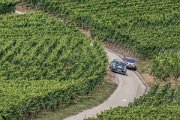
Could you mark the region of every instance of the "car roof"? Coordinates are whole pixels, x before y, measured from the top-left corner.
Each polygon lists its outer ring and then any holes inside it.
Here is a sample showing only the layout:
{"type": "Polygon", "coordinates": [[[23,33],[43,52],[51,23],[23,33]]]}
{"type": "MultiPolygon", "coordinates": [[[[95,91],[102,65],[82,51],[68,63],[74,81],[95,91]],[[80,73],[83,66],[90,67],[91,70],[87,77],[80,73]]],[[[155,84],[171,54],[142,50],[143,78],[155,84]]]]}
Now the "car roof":
{"type": "Polygon", "coordinates": [[[125,63],[124,62],[118,59],[114,59],[113,61],[117,61],[121,63],[125,63]]]}

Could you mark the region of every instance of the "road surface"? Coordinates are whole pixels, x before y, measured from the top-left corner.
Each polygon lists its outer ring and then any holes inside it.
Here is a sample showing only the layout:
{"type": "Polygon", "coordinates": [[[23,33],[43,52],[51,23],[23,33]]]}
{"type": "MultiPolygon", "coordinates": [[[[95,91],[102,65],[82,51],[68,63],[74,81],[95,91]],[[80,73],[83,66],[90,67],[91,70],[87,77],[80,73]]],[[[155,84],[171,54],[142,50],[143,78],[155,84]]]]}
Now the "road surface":
{"type": "MultiPolygon", "coordinates": [[[[118,74],[116,74],[116,76],[118,79],[118,86],[117,88],[111,96],[103,103],[91,109],[88,109],[83,111],[76,115],[74,115],[64,119],[65,120],[83,120],[84,118],[93,117],[97,117],[95,116],[105,110],[119,106],[129,106],[127,105],[131,102],[133,102],[134,98],[136,98],[144,94],[145,90],[147,89],[145,85],[143,83],[139,77],[136,73],[136,72],[128,70],[127,72],[127,76],[122,75],[118,74]]],[[[114,59],[118,59],[122,60],[120,56],[115,53],[114,52],[107,49],[106,50],[107,55],[109,58],[109,62],[113,60],[114,59]]]]}

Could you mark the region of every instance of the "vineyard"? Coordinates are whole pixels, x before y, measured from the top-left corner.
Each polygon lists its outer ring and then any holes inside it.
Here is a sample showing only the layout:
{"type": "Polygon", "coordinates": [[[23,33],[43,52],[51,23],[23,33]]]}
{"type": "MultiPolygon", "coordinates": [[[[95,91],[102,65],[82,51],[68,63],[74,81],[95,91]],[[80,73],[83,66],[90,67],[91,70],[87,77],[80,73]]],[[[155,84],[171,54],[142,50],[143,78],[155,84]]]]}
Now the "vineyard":
{"type": "Polygon", "coordinates": [[[171,120],[180,119],[180,98],[179,91],[180,93],[180,87],[179,85],[175,86],[168,84],[163,85],[155,84],[146,95],[141,97],[138,99],[136,99],[134,103],[129,104],[129,106],[127,107],[119,107],[108,110],[99,114],[97,118],[89,118],[89,120],[110,120],[108,119],[118,120],[122,119],[123,120],[132,120],[130,119],[137,120],[149,120],[153,119],[158,120],[171,120]]]}
{"type": "MultiPolygon", "coordinates": [[[[77,96],[86,94],[95,87],[96,84],[102,80],[106,72],[108,61],[105,51],[100,42],[94,40],[93,43],[80,32],[75,26],[67,25],[56,20],[41,12],[21,15],[9,14],[3,14],[14,12],[16,3],[20,0],[1,0],[0,3],[0,90],[0,120],[9,120],[14,119],[16,120],[27,119],[44,110],[53,110],[69,103],[77,96]]],[[[22,0],[31,4],[44,11],[52,13],[67,20],[70,24],[75,22],[76,25],[85,29],[90,29],[92,36],[118,45],[122,45],[129,48],[140,56],[154,59],[152,70],[152,74],[159,79],[166,80],[169,78],[178,79],[180,76],[180,56],[179,52],[180,48],[180,4],[179,0],[133,0],[129,1],[119,0],[22,0]]],[[[99,114],[97,118],[88,118],[91,120],[97,119],[104,120],[112,119],[119,120],[127,120],[131,119],[135,120],[170,119],[180,119],[180,85],[164,84],[166,85],[155,84],[147,94],[137,99],[127,107],[120,107],[108,110],[99,114]]]]}
{"type": "Polygon", "coordinates": [[[16,3],[20,1],[21,0],[1,0],[0,3],[0,14],[9,13],[10,12],[14,12],[15,11],[15,7],[16,3]]]}
{"type": "Polygon", "coordinates": [[[83,1],[69,0],[67,3],[67,0],[60,0],[62,1],[54,0],[53,2],[50,0],[42,0],[38,2],[35,0],[31,0],[28,2],[33,2],[33,4],[37,4],[40,7],[50,11],[54,11],[58,14],[67,14],[72,20],[76,20],[78,23],[84,27],[90,27],[91,31],[94,36],[97,36],[106,40],[110,40],[111,42],[120,43],[124,44],[128,46],[132,46],[137,52],[145,56],[150,56],[157,55],[161,50],[172,49],[179,49],[180,43],[179,34],[178,34],[180,26],[180,14],[179,10],[180,4],[177,0],[159,0],[158,2],[154,0],[143,1],[143,0],[124,1],[114,0],[103,0],[83,1]]]}
{"type": "Polygon", "coordinates": [[[159,55],[155,57],[152,69],[152,74],[156,77],[166,81],[169,80],[166,78],[178,79],[179,76],[180,78],[180,54],[175,52],[174,53],[170,52],[165,52],[167,53],[159,54],[159,55]]]}
{"type": "MultiPolygon", "coordinates": [[[[127,47],[142,57],[153,58],[161,53],[165,51],[179,51],[180,47],[180,28],[180,2],[177,0],[133,0],[129,1],[115,0],[63,0],[39,0],[41,1],[33,0],[25,0],[32,4],[45,11],[51,12],[61,17],[69,18],[71,20],[76,22],[78,26],[82,27],[85,29],[90,29],[92,36],[120,45],[127,47]]],[[[155,76],[160,79],[166,80],[168,75],[159,76],[158,73],[154,73],[155,76]]],[[[177,72],[169,75],[174,78],[178,78],[179,74],[176,70],[172,70],[177,72]]],[[[161,66],[154,63],[159,70],[161,66]]],[[[179,56],[177,61],[180,61],[179,56]]],[[[165,58],[161,58],[162,61],[165,58]]],[[[168,66],[172,66],[169,63],[168,66]]],[[[166,67],[162,68],[166,70],[166,67]]],[[[162,75],[164,71],[160,73],[162,75]]]]}
{"type": "Polygon", "coordinates": [[[87,93],[101,80],[102,80],[106,72],[107,60],[104,50],[98,42],[94,41],[93,45],[90,46],[90,41],[75,28],[56,21],[56,20],[48,17],[48,15],[41,13],[31,13],[33,14],[17,15],[1,15],[0,18],[0,85],[0,120],[3,119],[7,120],[12,119],[26,119],[37,114],[39,112],[45,109],[52,110],[69,103],[71,99],[75,98],[78,95],[82,95],[87,93]]]}

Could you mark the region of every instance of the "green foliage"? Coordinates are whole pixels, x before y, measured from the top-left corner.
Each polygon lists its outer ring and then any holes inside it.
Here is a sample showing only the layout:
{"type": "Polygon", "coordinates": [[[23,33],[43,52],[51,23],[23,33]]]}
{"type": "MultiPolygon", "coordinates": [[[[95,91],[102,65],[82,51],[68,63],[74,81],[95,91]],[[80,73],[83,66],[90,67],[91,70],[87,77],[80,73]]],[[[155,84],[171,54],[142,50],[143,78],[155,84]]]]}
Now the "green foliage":
{"type": "Polygon", "coordinates": [[[15,10],[15,6],[18,1],[19,3],[19,0],[1,0],[0,3],[0,14],[9,13],[10,12],[14,12],[15,10]]]}
{"type": "Polygon", "coordinates": [[[53,110],[70,102],[70,100],[74,98],[78,95],[82,95],[88,93],[105,75],[108,62],[104,50],[99,43],[95,42],[90,47],[90,41],[80,33],[78,29],[66,25],[48,17],[48,16],[42,13],[33,13],[35,14],[15,15],[6,15],[0,16],[0,87],[0,118],[5,119],[25,119],[35,115],[43,109],[53,110]]]}
{"type": "MultiPolygon", "coordinates": [[[[129,48],[139,55],[145,58],[153,58],[161,53],[167,50],[171,50],[180,51],[180,28],[180,4],[178,0],[133,0],[129,1],[115,0],[60,0],[39,0],[41,1],[33,0],[25,0],[28,2],[44,10],[45,11],[52,12],[66,18],[68,17],[71,20],[76,22],[78,26],[85,28],[90,28],[92,36],[98,37],[99,38],[113,43],[122,45],[129,48]]],[[[153,74],[157,77],[164,80],[171,76],[177,78],[179,74],[177,67],[172,67],[171,63],[167,64],[161,68],[158,62],[155,62],[157,70],[153,70],[153,74]]],[[[163,61],[164,57],[157,57],[155,61],[159,61],[157,59],[162,59],[163,61]]],[[[169,57],[165,59],[175,59],[169,57]]]]}
{"type": "Polygon", "coordinates": [[[127,107],[119,107],[108,110],[105,111],[98,115],[97,118],[89,118],[89,120],[153,120],[170,120],[179,119],[180,117],[179,94],[179,86],[175,87],[168,83],[169,84],[161,85],[157,84],[153,86],[152,87],[148,93],[144,96],[143,96],[138,99],[136,99],[134,103],[132,103],[127,107]]]}
{"type": "Polygon", "coordinates": [[[177,52],[170,52],[161,54],[160,55],[155,57],[152,68],[152,74],[156,77],[163,80],[167,80],[167,78],[171,78],[169,77],[176,79],[179,77],[180,77],[180,54],[177,52]]]}
{"type": "Polygon", "coordinates": [[[99,115],[98,114],[98,118],[95,119],[91,118],[87,120],[153,120],[170,120],[179,119],[180,117],[180,107],[177,105],[164,105],[156,107],[157,106],[152,107],[140,105],[130,108],[124,108],[120,107],[109,110],[106,111],[99,115]]]}
{"type": "Polygon", "coordinates": [[[168,104],[173,103],[174,96],[175,92],[175,89],[172,87],[171,86],[169,82],[168,84],[166,84],[162,86],[158,85],[158,84],[153,86],[150,90],[148,94],[145,95],[140,97],[140,98],[135,100],[134,103],[133,103],[128,106],[136,106],[140,105],[149,106],[159,106],[163,104],[168,104]]]}
{"type": "Polygon", "coordinates": [[[130,46],[132,49],[145,57],[152,57],[157,54],[161,51],[169,49],[179,49],[180,45],[179,33],[180,23],[180,12],[179,10],[180,6],[179,1],[175,0],[158,0],[160,1],[152,0],[133,0],[129,1],[115,0],[87,0],[84,2],[81,0],[46,0],[36,1],[38,0],[25,0],[37,6],[43,10],[52,12],[56,14],[69,17],[69,19],[76,21],[79,26],[84,27],[90,27],[92,35],[117,44],[122,44],[128,47],[130,46]]]}
{"type": "Polygon", "coordinates": [[[175,95],[174,95],[176,99],[175,100],[178,105],[180,105],[180,85],[177,85],[176,88],[175,95]]]}

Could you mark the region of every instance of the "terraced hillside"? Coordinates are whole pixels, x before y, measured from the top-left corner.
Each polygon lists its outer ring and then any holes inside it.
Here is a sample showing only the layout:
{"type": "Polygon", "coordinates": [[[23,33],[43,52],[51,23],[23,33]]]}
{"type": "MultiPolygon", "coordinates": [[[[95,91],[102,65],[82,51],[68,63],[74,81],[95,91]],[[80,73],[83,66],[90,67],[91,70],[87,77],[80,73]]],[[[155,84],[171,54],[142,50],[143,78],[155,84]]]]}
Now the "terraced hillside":
{"type": "Polygon", "coordinates": [[[180,117],[180,102],[179,95],[180,87],[179,85],[175,86],[171,86],[170,84],[162,85],[155,84],[151,89],[148,94],[139,98],[140,99],[134,100],[136,101],[128,106],[130,107],[119,107],[109,110],[106,111],[99,114],[97,118],[89,118],[89,120],[117,120],[121,119],[125,120],[129,120],[134,119],[132,120],[137,120],[141,119],[142,120],[152,120],[150,119],[160,120],[164,119],[165,120],[173,120],[177,119],[178,120],[180,117]]]}
{"type": "Polygon", "coordinates": [[[90,0],[92,1],[86,0],[60,0],[62,1],[56,0],[53,1],[49,0],[43,0],[39,1],[33,0],[26,0],[32,3],[47,11],[53,11],[53,12],[61,15],[62,14],[68,15],[70,19],[74,20],[84,27],[90,27],[92,34],[99,37],[112,42],[123,44],[127,46],[131,46],[134,50],[141,54],[145,56],[150,56],[157,55],[161,51],[169,49],[179,49],[180,45],[179,33],[180,31],[180,2],[177,0],[158,0],[160,1],[152,0],[133,0],[129,1],[115,0],[90,0]]]}
{"type": "Polygon", "coordinates": [[[20,0],[1,0],[0,3],[0,14],[9,13],[10,12],[14,12],[15,11],[15,7],[16,3],[20,2],[20,0]]]}
{"type": "Polygon", "coordinates": [[[44,109],[52,110],[67,103],[78,95],[82,95],[87,93],[101,80],[102,80],[106,72],[107,64],[107,59],[103,48],[95,41],[91,47],[90,45],[90,41],[85,37],[75,28],[73,28],[48,17],[48,16],[42,13],[32,13],[34,14],[16,15],[4,15],[0,16],[0,87],[0,119],[26,119],[30,116],[36,115],[36,114],[44,109]]]}
{"type": "MultiPolygon", "coordinates": [[[[37,6],[45,11],[49,11],[62,17],[68,18],[73,21],[76,21],[77,25],[81,27],[90,29],[92,36],[98,37],[103,40],[122,45],[131,49],[131,50],[145,58],[153,58],[158,55],[163,53],[166,51],[173,51],[174,55],[177,59],[177,61],[180,61],[179,55],[175,53],[180,50],[180,2],[177,0],[133,0],[129,1],[117,0],[60,0],[39,0],[41,1],[33,0],[25,0],[30,3],[37,6]]],[[[152,71],[154,75],[158,78],[165,80],[170,77],[177,79],[180,75],[177,71],[171,74],[164,74],[166,68],[173,65],[167,61],[165,68],[160,64],[155,64],[165,60],[163,58],[159,58],[158,60],[156,59],[154,64],[157,68],[163,71],[159,73],[155,70],[152,71]]],[[[179,63],[177,66],[180,67],[179,63]]],[[[170,59],[175,59],[171,57],[170,59]]],[[[166,59],[170,58],[165,58],[166,59]]]]}

